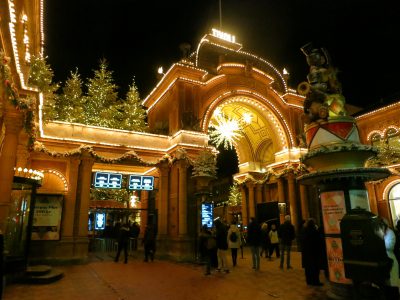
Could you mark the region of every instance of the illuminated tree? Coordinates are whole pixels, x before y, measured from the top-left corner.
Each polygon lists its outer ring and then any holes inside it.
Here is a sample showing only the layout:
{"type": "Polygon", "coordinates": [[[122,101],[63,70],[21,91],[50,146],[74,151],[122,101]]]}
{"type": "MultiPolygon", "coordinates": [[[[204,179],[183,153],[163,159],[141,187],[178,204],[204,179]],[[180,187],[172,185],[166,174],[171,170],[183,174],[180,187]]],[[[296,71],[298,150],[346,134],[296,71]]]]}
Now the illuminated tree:
{"type": "Polygon", "coordinates": [[[146,113],[145,109],[141,105],[141,100],[136,86],[134,80],[130,87],[125,100],[115,105],[110,107],[110,112],[107,113],[113,116],[110,122],[110,127],[141,132],[146,131],[147,125],[145,121],[146,117],[146,113]]]}
{"type": "Polygon", "coordinates": [[[63,121],[70,122],[82,123],[84,119],[84,104],[85,99],[83,95],[82,86],[82,81],[78,72],[77,68],[74,73],[71,70],[70,76],[67,80],[63,88],[63,93],[58,97],[57,102],[58,119],[63,121]]]}
{"type": "Polygon", "coordinates": [[[58,118],[56,107],[57,96],[56,92],[60,86],[56,83],[53,83],[53,79],[54,75],[53,71],[50,66],[46,63],[46,59],[42,57],[32,56],[30,71],[28,79],[29,84],[37,87],[40,92],[43,93],[44,100],[43,107],[43,120],[46,121],[53,120],[58,118]]]}
{"type": "Polygon", "coordinates": [[[235,182],[229,189],[229,193],[228,204],[231,206],[236,206],[241,205],[241,192],[239,187],[237,183],[235,182]]]}
{"type": "Polygon", "coordinates": [[[86,103],[84,111],[84,124],[108,127],[109,126],[109,122],[113,117],[114,110],[110,110],[110,107],[117,104],[118,95],[117,94],[117,87],[114,83],[112,75],[112,71],[108,70],[108,66],[106,61],[104,58],[100,63],[99,69],[94,71],[94,77],[88,79],[87,87],[88,89],[88,93],[86,97],[86,103]]]}

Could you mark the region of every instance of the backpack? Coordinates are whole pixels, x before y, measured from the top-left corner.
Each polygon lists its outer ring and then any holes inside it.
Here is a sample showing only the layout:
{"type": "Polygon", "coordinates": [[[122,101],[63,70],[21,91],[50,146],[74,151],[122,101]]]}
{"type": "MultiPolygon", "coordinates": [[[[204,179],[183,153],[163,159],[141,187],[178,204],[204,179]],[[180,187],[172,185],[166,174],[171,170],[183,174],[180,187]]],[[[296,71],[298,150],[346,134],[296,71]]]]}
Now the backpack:
{"type": "Polygon", "coordinates": [[[229,239],[230,239],[231,242],[236,242],[238,239],[237,233],[233,231],[230,235],[229,239]]]}

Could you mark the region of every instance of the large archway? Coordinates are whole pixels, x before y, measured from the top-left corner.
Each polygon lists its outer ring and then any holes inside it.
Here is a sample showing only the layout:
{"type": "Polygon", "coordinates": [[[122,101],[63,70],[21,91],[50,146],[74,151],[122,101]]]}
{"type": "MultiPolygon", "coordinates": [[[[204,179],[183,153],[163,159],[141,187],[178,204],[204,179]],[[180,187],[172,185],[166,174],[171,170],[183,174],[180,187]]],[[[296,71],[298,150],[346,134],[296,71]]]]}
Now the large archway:
{"type": "Polygon", "coordinates": [[[239,162],[239,172],[264,172],[269,165],[275,163],[275,153],[290,148],[291,143],[281,119],[269,107],[250,97],[242,95],[237,95],[218,101],[214,101],[211,105],[207,113],[203,122],[203,128],[207,130],[214,127],[224,128],[223,122],[237,122],[236,135],[231,141],[236,151],[239,162]]]}

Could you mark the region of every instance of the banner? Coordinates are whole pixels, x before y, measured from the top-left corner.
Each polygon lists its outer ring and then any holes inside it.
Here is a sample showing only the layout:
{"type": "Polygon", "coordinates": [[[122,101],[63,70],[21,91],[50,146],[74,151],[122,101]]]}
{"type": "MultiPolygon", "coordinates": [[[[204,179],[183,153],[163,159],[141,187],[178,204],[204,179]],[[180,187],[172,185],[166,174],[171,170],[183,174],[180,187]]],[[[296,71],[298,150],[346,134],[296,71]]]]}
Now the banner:
{"type": "Polygon", "coordinates": [[[63,195],[42,195],[38,194],[36,197],[31,238],[33,240],[59,240],[60,238],[61,221],[62,211],[62,205],[63,195]]]}
{"type": "Polygon", "coordinates": [[[324,192],[320,194],[321,200],[321,204],[324,226],[324,234],[340,234],[340,221],[343,217],[346,212],[344,192],[342,191],[332,191],[328,192],[324,192]]]}

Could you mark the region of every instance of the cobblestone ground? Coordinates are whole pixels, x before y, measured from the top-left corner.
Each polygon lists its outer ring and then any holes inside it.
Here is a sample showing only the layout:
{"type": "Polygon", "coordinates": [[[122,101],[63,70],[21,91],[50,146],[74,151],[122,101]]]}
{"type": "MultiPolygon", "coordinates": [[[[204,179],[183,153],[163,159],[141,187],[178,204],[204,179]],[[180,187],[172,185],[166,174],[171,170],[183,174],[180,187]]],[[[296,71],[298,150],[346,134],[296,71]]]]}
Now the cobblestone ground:
{"type": "MultiPolygon", "coordinates": [[[[326,300],[326,294],[329,284],[325,282],[324,287],[310,287],[305,284],[304,271],[301,267],[301,255],[297,252],[292,252],[292,261],[293,269],[287,270],[280,270],[278,260],[269,261],[263,257],[261,263],[261,270],[257,272],[252,269],[250,253],[246,250],[243,259],[238,257],[238,266],[230,268],[230,274],[214,272],[209,276],[205,276],[203,266],[192,264],[187,264],[156,260],[148,263],[142,261],[142,257],[130,257],[128,264],[118,263],[113,262],[111,255],[99,257],[84,265],[75,265],[56,267],[64,272],[64,277],[57,282],[45,285],[13,284],[6,286],[3,299],[8,300],[70,300],[109,299],[128,300],[133,299],[162,300],[189,300],[262,299],[302,300],[306,299],[321,300],[326,300]]],[[[325,279],[321,271],[321,280],[323,283],[325,279]]]]}

